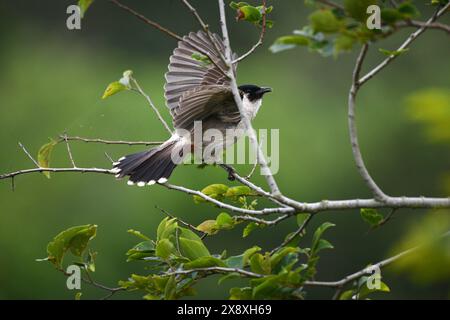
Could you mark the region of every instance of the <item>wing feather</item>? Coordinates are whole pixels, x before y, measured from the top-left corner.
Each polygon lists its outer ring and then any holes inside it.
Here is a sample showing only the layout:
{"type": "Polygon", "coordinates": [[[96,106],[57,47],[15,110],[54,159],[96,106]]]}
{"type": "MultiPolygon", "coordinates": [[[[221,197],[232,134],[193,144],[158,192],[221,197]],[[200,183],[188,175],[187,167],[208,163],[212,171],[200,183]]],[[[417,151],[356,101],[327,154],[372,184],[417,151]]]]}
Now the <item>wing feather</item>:
{"type": "MultiPolygon", "coordinates": [[[[224,45],[222,39],[216,34],[212,34],[212,38],[216,41],[219,52],[204,31],[200,31],[196,33],[192,32],[188,35],[183,37],[183,40],[179,42],[177,47],[170,58],[169,69],[165,76],[166,80],[165,91],[166,104],[173,117],[180,106],[182,96],[185,96],[185,104],[190,103],[186,96],[187,93],[198,92],[197,88],[201,86],[210,86],[219,85],[228,87],[229,83],[228,79],[216,65],[217,65],[225,71],[226,67],[220,57],[225,51],[224,45]],[[199,54],[203,55],[203,52],[208,54],[208,57],[214,62],[208,61],[199,61],[192,56],[199,54]]],[[[198,105],[199,101],[206,99],[206,95],[201,97],[197,97],[192,103],[198,105]]]]}

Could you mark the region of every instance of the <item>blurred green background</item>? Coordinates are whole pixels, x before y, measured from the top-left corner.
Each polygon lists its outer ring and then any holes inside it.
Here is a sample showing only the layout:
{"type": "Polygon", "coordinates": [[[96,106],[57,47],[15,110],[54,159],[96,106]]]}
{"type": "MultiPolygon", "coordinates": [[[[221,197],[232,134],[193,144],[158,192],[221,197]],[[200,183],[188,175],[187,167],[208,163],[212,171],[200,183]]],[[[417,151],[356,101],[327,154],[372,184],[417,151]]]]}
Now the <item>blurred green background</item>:
{"type": "MultiPolygon", "coordinates": [[[[142,98],[132,93],[122,93],[106,100],[100,98],[107,84],[118,79],[124,70],[131,68],[142,86],[169,119],[164,106],[163,87],[168,58],[176,44],[172,39],[147,26],[106,1],[96,1],[82,22],[82,31],[69,31],[66,27],[66,7],[74,1],[46,1],[2,0],[0,4],[0,173],[33,166],[17,145],[19,140],[35,155],[41,145],[66,130],[69,135],[115,139],[161,140],[166,138],[166,133],[142,98]]],[[[132,272],[145,274],[144,264],[125,262],[125,251],[137,242],[125,231],[131,227],[153,236],[163,215],[154,207],[157,205],[194,224],[214,217],[221,211],[209,205],[195,205],[187,195],[159,187],[137,189],[103,175],[62,173],[52,175],[50,181],[40,174],[17,176],[15,192],[11,190],[9,180],[0,181],[0,299],[73,299],[74,293],[65,288],[65,277],[46,263],[37,263],[34,259],[46,256],[46,244],[60,231],[71,226],[92,223],[100,227],[92,246],[98,253],[95,280],[113,287],[132,272]]],[[[256,128],[280,128],[280,170],[276,177],[282,190],[288,195],[304,201],[371,197],[355,169],[347,131],[346,100],[356,53],[325,59],[302,48],[274,55],[267,50],[274,39],[306,24],[308,12],[302,1],[273,1],[275,26],[268,34],[264,46],[239,66],[239,82],[271,86],[275,91],[266,97],[262,108],[254,124],[256,128]]],[[[426,126],[411,117],[407,107],[407,96],[434,87],[449,92],[450,56],[449,36],[439,31],[428,31],[401,57],[363,88],[358,99],[358,122],[362,151],[370,171],[381,187],[390,195],[447,196],[450,192],[444,183],[450,162],[449,141],[438,143],[426,133],[426,126]]],[[[395,243],[426,211],[400,210],[394,219],[380,229],[369,233],[357,211],[322,213],[313,221],[311,228],[328,219],[338,225],[326,235],[337,249],[322,253],[317,279],[334,280],[388,256],[395,243]]],[[[220,253],[224,249],[234,255],[255,244],[269,250],[279,244],[286,233],[296,228],[293,219],[280,225],[255,232],[246,239],[241,238],[241,229],[221,233],[205,241],[213,253],[220,253]]],[[[180,34],[199,29],[197,23],[177,0],[131,1],[124,2],[180,34]]],[[[393,291],[382,298],[448,298],[450,279],[425,284],[386,268],[382,275],[393,291]]],[[[104,151],[116,158],[143,148],[73,143],[72,148],[78,166],[109,167],[104,151]]],[[[229,183],[223,171],[212,166],[200,171],[193,166],[186,166],[174,172],[172,183],[199,189],[213,182],[229,183]]],[[[247,23],[236,23],[228,9],[231,36],[234,50],[241,53],[250,47],[258,37],[258,30],[247,23]]],[[[227,298],[229,285],[218,286],[215,278],[198,284],[199,298],[227,298]]],[[[192,0],[216,31],[218,11],[215,1],[192,0]]],[[[58,145],[52,159],[53,166],[64,167],[70,165],[64,145],[58,145]]],[[[379,46],[392,50],[407,36],[410,30],[404,30],[379,46]]],[[[309,298],[330,298],[334,292],[325,289],[310,290],[309,298]]],[[[374,48],[369,55],[366,66],[372,66],[385,57],[374,48]]],[[[100,298],[105,293],[83,286],[84,298],[100,298]]],[[[120,294],[116,298],[139,298],[140,294],[120,294]]],[[[425,8],[423,20],[431,13],[431,8],[425,8]]],[[[239,169],[244,174],[250,167],[242,165],[239,169]]],[[[264,185],[264,180],[255,175],[254,180],[264,185]]],[[[448,15],[443,21],[450,22],[448,15]]]]}

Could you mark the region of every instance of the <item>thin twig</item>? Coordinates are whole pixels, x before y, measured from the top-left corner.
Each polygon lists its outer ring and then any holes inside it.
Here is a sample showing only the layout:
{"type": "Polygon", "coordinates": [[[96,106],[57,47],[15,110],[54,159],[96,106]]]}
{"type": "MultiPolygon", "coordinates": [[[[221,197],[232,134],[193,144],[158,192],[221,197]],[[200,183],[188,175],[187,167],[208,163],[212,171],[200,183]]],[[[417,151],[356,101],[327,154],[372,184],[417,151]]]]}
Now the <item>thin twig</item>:
{"type": "Polygon", "coordinates": [[[271,254],[275,253],[277,251],[288,244],[290,242],[298,236],[304,231],[311,219],[312,219],[313,215],[309,215],[298,229],[289,236],[278,246],[270,251],[271,254]]]}
{"type": "Polygon", "coordinates": [[[232,62],[233,65],[243,60],[255,52],[257,48],[263,44],[264,37],[266,32],[267,25],[266,20],[267,22],[267,17],[266,8],[267,10],[266,0],[263,0],[262,5],[263,10],[262,17],[262,23],[260,35],[258,40],[256,44],[253,45],[251,49],[244,54],[239,57],[232,62]]]}
{"type": "Polygon", "coordinates": [[[115,0],[109,0],[109,1],[117,6],[122,9],[130,13],[135,16],[141,20],[145,23],[153,27],[170,36],[176,39],[176,40],[183,41],[182,37],[173,32],[157,23],[147,18],[146,17],[127,6],[120,3],[119,1],[115,0]]]}
{"type": "MultiPolygon", "coordinates": [[[[450,2],[443,7],[439,10],[437,10],[433,16],[422,26],[408,37],[407,40],[395,51],[400,51],[405,49],[424,32],[428,29],[429,26],[433,23],[441,16],[446,13],[450,6],[450,2]]],[[[399,56],[397,55],[391,55],[379,64],[364,76],[359,79],[358,84],[360,87],[365,83],[372,78],[394,60],[399,56]]]]}
{"type": "MultiPolygon", "coordinates": [[[[428,244],[423,244],[404,251],[394,256],[367,267],[361,270],[349,275],[338,281],[324,282],[326,281],[308,281],[303,284],[309,286],[317,286],[328,287],[341,288],[354,280],[358,279],[362,276],[373,273],[373,268],[382,268],[393,263],[398,260],[413,253],[422,248],[428,244]]],[[[444,238],[450,235],[450,231],[448,231],[439,238],[444,238]]]]}
{"type": "Polygon", "coordinates": [[[76,168],[76,166],[71,150],[67,137],[67,134],[65,133],[63,138],[65,142],[67,149],[68,155],[73,167],[76,168]]]}
{"type": "Polygon", "coordinates": [[[140,86],[136,79],[132,78],[131,79],[139,93],[145,98],[153,110],[156,114],[158,118],[165,128],[169,133],[171,135],[174,133],[162,116],[159,111],[154,104],[151,99],[150,96],[145,93],[140,86]]]}
{"type": "MultiPolygon", "coordinates": [[[[143,145],[147,146],[154,145],[159,145],[165,142],[163,141],[137,141],[115,140],[108,140],[96,138],[88,138],[76,136],[67,136],[67,140],[70,141],[80,141],[88,143],[95,143],[111,145],[127,145],[131,146],[138,145],[143,145]]],[[[62,135],[61,134],[61,139],[64,139],[62,135]]]]}
{"type": "Polygon", "coordinates": [[[112,163],[114,163],[114,161],[110,155],[106,152],[104,152],[106,158],[112,163]]]}
{"type": "Polygon", "coordinates": [[[40,168],[40,165],[39,164],[31,155],[21,142],[18,142],[18,143],[20,147],[28,157],[36,166],[38,168],[40,168]]]}
{"type": "Polygon", "coordinates": [[[414,20],[407,20],[405,21],[397,24],[397,26],[401,27],[405,25],[406,26],[419,27],[424,27],[430,29],[441,30],[446,32],[450,35],[450,26],[445,24],[436,22],[427,24],[426,22],[414,20]]]}

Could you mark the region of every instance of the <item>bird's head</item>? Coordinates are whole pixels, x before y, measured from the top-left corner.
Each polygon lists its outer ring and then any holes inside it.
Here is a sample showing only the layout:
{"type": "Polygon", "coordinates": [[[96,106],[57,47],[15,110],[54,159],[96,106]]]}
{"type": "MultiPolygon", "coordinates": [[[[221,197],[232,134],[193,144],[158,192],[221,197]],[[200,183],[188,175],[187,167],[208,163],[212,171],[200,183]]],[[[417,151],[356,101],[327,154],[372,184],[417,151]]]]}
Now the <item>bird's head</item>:
{"type": "Polygon", "coordinates": [[[242,95],[247,97],[249,101],[254,102],[258,100],[262,99],[265,93],[271,92],[273,90],[269,87],[260,87],[256,85],[250,85],[246,84],[248,85],[242,85],[238,87],[242,95]]]}

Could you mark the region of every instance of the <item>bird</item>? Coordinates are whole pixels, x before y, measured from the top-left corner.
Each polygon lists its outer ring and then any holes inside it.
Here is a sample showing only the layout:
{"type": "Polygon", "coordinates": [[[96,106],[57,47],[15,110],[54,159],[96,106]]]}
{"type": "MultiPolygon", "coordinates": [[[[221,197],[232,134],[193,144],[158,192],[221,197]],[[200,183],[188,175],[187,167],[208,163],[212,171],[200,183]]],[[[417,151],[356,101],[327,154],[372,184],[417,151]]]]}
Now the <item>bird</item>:
{"type": "MultiPolygon", "coordinates": [[[[244,130],[244,123],[239,109],[235,101],[229,78],[222,73],[226,66],[221,57],[225,56],[225,46],[220,36],[214,33],[207,33],[203,31],[189,33],[181,39],[169,59],[168,71],[165,76],[164,94],[169,111],[173,121],[174,132],[170,138],[159,146],[154,148],[122,157],[113,163],[112,171],[118,179],[128,177],[128,185],[142,186],[166,183],[177,165],[198,147],[226,147],[236,142],[239,137],[245,134],[244,130]],[[202,133],[215,129],[224,134],[225,138],[209,142],[205,141],[200,142],[201,146],[196,145],[192,140],[196,126],[200,121],[202,133]],[[236,136],[231,138],[226,133],[230,130],[239,132],[236,136]]],[[[269,87],[262,87],[251,84],[246,84],[238,87],[240,96],[242,100],[243,111],[252,120],[258,112],[265,94],[273,90],[269,87]]],[[[237,55],[232,53],[232,58],[236,59],[237,55]]],[[[236,72],[236,63],[233,67],[233,72],[236,72]]]]}

